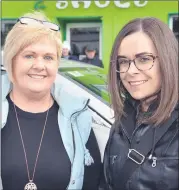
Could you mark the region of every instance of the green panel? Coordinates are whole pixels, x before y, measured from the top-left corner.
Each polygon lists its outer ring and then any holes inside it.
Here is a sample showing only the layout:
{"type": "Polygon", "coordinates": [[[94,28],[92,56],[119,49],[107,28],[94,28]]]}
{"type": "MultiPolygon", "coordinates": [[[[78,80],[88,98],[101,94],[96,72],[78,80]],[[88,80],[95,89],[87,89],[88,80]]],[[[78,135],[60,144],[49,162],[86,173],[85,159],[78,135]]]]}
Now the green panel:
{"type": "MultiPolygon", "coordinates": [[[[2,18],[17,18],[27,12],[34,10],[35,6],[36,8],[40,7],[47,15],[51,19],[55,22],[59,22],[57,21],[60,20],[60,25],[63,39],[67,38],[66,37],[65,30],[67,21],[69,22],[73,22],[77,20],[80,22],[82,22],[88,18],[88,22],[92,22],[96,19],[102,21],[102,29],[103,27],[102,36],[102,41],[103,47],[102,51],[103,55],[103,61],[105,68],[106,73],[109,65],[109,61],[112,45],[114,40],[117,34],[126,23],[130,20],[134,18],[139,17],[151,16],[156,17],[168,24],[168,20],[169,14],[178,13],[178,1],[148,1],[148,4],[144,7],[139,7],[141,8],[135,6],[133,0],[129,1],[125,0],[120,2],[130,2],[130,8],[120,8],[115,6],[113,1],[111,1],[107,8],[100,8],[96,6],[94,1],[91,1],[91,5],[88,9],[84,9],[81,2],[80,8],[76,9],[72,7],[72,4],[70,0],[68,0],[68,7],[65,9],[60,9],[56,8],[57,1],[41,1],[43,0],[37,1],[12,1],[4,0],[0,3],[2,3],[2,18]]],[[[101,4],[105,2],[100,0],[101,4]]]]}

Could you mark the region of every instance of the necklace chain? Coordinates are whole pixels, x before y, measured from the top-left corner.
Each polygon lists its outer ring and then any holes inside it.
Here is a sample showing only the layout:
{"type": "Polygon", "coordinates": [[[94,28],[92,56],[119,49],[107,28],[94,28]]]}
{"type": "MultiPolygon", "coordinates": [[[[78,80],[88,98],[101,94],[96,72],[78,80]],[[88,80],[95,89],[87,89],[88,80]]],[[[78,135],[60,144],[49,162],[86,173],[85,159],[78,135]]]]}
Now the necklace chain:
{"type": "Polygon", "coordinates": [[[20,127],[20,123],[19,121],[17,112],[16,107],[14,103],[15,102],[13,102],[15,113],[18,126],[20,134],[22,144],[24,152],[25,159],[27,171],[29,181],[33,181],[35,174],[37,163],[41,147],[43,138],[44,136],[45,129],[46,127],[47,121],[49,110],[48,108],[47,112],[44,125],[42,133],[40,142],[36,158],[34,167],[33,172],[32,179],[30,178],[30,174],[28,165],[28,161],[26,152],[24,142],[22,135],[21,129],[20,127]]]}

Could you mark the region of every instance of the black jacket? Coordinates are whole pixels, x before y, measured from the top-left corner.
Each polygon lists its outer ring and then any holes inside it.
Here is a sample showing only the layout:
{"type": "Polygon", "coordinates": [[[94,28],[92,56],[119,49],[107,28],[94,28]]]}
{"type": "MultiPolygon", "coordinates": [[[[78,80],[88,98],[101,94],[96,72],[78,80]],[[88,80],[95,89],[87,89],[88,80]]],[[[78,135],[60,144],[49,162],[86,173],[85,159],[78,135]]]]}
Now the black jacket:
{"type": "Polygon", "coordinates": [[[104,68],[104,66],[101,60],[96,56],[92,59],[88,59],[87,57],[82,60],[82,62],[83,62],[94,65],[99,67],[104,68]]]}
{"type": "Polygon", "coordinates": [[[125,105],[125,112],[129,114],[125,117],[121,118],[121,123],[115,122],[114,126],[112,127],[109,139],[106,148],[104,158],[104,170],[106,186],[106,189],[115,190],[178,190],[178,164],[179,158],[178,147],[179,149],[178,134],[179,129],[178,122],[178,105],[173,112],[171,118],[161,126],[157,128],[149,125],[142,124],[136,127],[136,117],[137,111],[136,106],[128,102],[125,105]],[[149,151],[146,155],[143,163],[138,165],[130,159],[128,157],[128,153],[130,148],[136,149],[138,147],[142,147],[145,152],[149,146],[149,151]],[[135,164],[136,168],[129,175],[127,174],[135,164]],[[123,187],[121,187],[122,181],[125,181],[125,175],[129,176],[125,182],[123,187]],[[159,138],[162,133],[161,130],[165,128],[166,129],[161,138],[159,138]],[[159,139],[157,143],[155,142],[159,139]]]}

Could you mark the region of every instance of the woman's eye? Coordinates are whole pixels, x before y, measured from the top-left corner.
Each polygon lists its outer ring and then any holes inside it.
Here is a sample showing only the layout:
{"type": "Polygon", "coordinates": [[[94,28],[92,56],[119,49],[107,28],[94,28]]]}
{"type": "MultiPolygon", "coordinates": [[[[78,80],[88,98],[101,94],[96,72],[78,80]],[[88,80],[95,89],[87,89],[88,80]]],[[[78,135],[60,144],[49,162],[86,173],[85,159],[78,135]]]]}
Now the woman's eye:
{"type": "Polygon", "coordinates": [[[45,56],[44,59],[46,60],[50,60],[48,61],[53,60],[53,57],[49,56],[45,56]]]}
{"type": "Polygon", "coordinates": [[[141,58],[141,61],[148,61],[150,59],[146,58],[141,58]]]}
{"type": "Polygon", "coordinates": [[[34,58],[34,56],[32,55],[25,55],[25,58],[30,59],[34,58]]]}
{"type": "Polygon", "coordinates": [[[142,62],[147,62],[152,60],[152,58],[147,56],[148,57],[143,57],[139,58],[139,61],[142,62]]]}
{"type": "Polygon", "coordinates": [[[122,59],[120,61],[119,59],[119,64],[128,64],[130,62],[128,60],[122,59]]]}

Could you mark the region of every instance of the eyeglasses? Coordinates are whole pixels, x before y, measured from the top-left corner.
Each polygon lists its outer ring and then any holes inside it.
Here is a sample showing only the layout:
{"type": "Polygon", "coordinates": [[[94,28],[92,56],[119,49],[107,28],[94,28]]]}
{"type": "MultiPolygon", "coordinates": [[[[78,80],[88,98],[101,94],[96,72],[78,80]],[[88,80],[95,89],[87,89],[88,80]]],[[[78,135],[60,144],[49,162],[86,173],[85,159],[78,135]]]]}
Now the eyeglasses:
{"type": "Polygon", "coordinates": [[[133,62],[137,69],[141,71],[144,71],[149,70],[153,67],[155,60],[158,56],[155,56],[151,54],[144,54],[146,55],[141,55],[136,57],[135,59],[131,60],[127,59],[127,58],[119,56],[117,58],[117,68],[116,72],[121,73],[126,73],[129,69],[132,62],[133,62]]]}
{"type": "Polygon", "coordinates": [[[34,18],[26,17],[22,17],[17,20],[17,21],[21,23],[22,24],[33,24],[34,22],[38,22],[39,24],[39,22],[44,25],[48,28],[55,31],[59,31],[60,29],[58,25],[51,22],[39,20],[34,18]]]}

